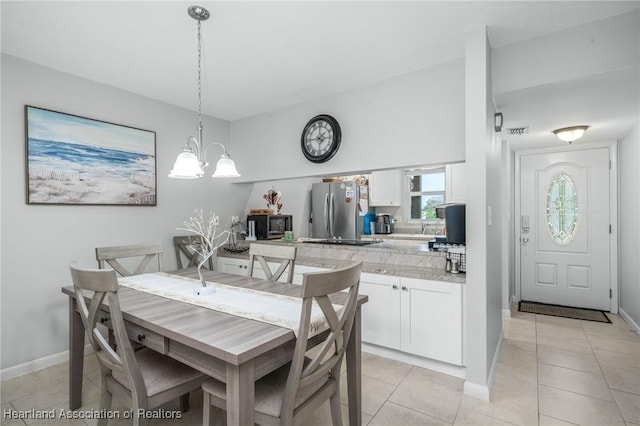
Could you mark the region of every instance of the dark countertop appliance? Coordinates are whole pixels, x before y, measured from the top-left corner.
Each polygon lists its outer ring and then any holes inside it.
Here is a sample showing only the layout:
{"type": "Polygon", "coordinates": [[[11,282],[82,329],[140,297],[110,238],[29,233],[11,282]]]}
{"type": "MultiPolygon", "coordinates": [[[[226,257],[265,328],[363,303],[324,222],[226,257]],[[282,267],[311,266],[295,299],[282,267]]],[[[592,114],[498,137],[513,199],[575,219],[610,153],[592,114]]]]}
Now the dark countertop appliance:
{"type": "Polygon", "coordinates": [[[286,231],[292,231],[292,215],[267,215],[264,214],[260,215],[247,215],[247,226],[249,229],[249,223],[253,221],[255,228],[255,235],[258,240],[275,239],[279,239],[284,237],[286,231]]]}
{"type": "Polygon", "coordinates": [[[444,220],[444,235],[436,235],[436,241],[454,244],[464,244],[466,240],[465,215],[465,204],[461,203],[449,203],[436,206],[436,217],[439,219],[444,220]]]}
{"type": "Polygon", "coordinates": [[[376,234],[389,234],[393,233],[393,220],[390,214],[380,213],[382,214],[377,214],[377,218],[375,226],[376,234]]]}

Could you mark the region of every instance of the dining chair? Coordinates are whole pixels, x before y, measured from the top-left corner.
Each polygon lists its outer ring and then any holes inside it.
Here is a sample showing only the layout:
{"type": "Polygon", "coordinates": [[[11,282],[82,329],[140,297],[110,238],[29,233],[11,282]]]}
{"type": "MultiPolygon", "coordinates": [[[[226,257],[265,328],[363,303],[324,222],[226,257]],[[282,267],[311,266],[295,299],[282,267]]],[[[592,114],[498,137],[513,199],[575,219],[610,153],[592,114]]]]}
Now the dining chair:
{"type": "MultiPolygon", "coordinates": [[[[133,425],[147,425],[147,417],[138,415],[139,409],[146,410],[156,408],[167,402],[180,397],[182,410],[188,410],[188,393],[199,388],[207,377],[201,373],[173,359],[147,348],[134,352],[131,346],[122,314],[118,294],[119,286],[115,270],[105,269],[81,269],[71,264],[70,269],[80,315],[89,340],[100,366],[102,394],[100,404],[100,410],[110,410],[113,394],[129,404],[135,414],[133,421],[133,425]],[[107,299],[111,325],[117,345],[117,351],[112,348],[98,327],[101,307],[107,299]],[[89,307],[85,299],[89,297],[89,307]]],[[[106,425],[108,420],[106,416],[98,420],[98,425],[106,425]]]]}
{"type": "Polygon", "coordinates": [[[267,280],[276,281],[282,276],[289,266],[286,283],[291,283],[293,279],[296,254],[296,246],[289,246],[265,244],[261,244],[251,243],[249,251],[249,263],[248,276],[252,278],[254,271],[254,264],[257,260],[265,275],[267,280]],[[277,260],[281,262],[276,270],[272,271],[267,261],[268,259],[277,260]]]}
{"type": "MultiPolygon", "coordinates": [[[[341,269],[304,274],[302,286],[302,305],[299,329],[292,362],[261,378],[255,383],[255,423],[262,425],[289,425],[298,422],[329,399],[333,425],[342,425],[340,397],[340,370],[354,321],[362,262],[341,269]],[[309,335],[312,309],[315,303],[319,306],[328,329],[326,338],[317,345],[309,344],[309,335]],[[347,289],[345,304],[336,311],[328,296],[347,289]]],[[[222,415],[221,411],[226,408],[226,385],[218,380],[208,380],[203,385],[203,425],[210,425],[222,415]]]]}
{"type": "Polygon", "coordinates": [[[128,276],[141,274],[145,272],[150,262],[156,257],[157,261],[158,271],[164,271],[163,256],[163,247],[162,243],[156,243],[154,244],[140,244],[120,246],[102,247],[95,248],[99,268],[104,269],[108,265],[116,271],[120,276],[128,276]],[[134,258],[137,257],[143,257],[132,272],[119,261],[128,258],[134,258]]]}
{"type": "MultiPolygon", "coordinates": [[[[201,256],[193,250],[192,246],[200,241],[202,237],[195,235],[184,235],[182,236],[174,236],[173,241],[176,256],[176,260],[178,269],[183,269],[197,266],[201,260],[201,256]],[[186,267],[184,266],[182,261],[184,255],[187,261],[186,267]]],[[[208,270],[214,270],[214,266],[212,256],[208,260],[208,270]]]]}

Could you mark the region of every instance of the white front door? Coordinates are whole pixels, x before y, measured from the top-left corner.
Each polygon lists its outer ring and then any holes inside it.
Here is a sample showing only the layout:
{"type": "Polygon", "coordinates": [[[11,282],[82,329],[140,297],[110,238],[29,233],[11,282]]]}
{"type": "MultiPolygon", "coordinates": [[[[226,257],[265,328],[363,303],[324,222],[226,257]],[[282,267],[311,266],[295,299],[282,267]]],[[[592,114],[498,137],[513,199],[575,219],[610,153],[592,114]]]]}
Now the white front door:
{"type": "Polygon", "coordinates": [[[610,288],[610,148],[598,148],[563,152],[524,155],[520,157],[520,276],[522,300],[609,311],[611,307],[610,288]]]}

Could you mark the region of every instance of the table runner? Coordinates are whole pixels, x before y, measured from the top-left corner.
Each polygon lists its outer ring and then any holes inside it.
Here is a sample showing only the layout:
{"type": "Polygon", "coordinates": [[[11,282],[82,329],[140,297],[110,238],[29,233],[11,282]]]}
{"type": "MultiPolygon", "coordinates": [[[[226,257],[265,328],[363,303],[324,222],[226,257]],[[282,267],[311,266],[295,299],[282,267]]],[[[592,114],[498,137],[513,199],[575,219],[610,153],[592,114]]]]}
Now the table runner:
{"type": "MultiPolygon", "coordinates": [[[[200,280],[159,272],[117,278],[120,285],[148,293],[218,311],[291,329],[298,336],[300,317],[302,306],[302,299],[294,297],[207,281],[209,286],[213,286],[216,290],[215,294],[205,296],[195,295],[194,291],[201,287],[200,280]]],[[[324,316],[320,308],[314,300],[310,325],[310,337],[320,333],[327,328],[324,316]]],[[[343,307],[334,305],[334,309],[343,307]]]]}

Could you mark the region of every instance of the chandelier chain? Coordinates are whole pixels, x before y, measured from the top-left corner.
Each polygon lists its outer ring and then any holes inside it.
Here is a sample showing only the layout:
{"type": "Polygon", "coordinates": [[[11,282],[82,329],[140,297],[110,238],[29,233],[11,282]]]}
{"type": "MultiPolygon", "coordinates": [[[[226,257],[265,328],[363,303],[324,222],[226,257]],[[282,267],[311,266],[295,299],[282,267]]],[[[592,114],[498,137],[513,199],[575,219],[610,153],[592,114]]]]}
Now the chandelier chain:
{"type": "Polygon", "coordinates": [[[201,101],[202,98],[201,93],[201,22],[199,19],[197,22],[197,36],[198,42],[197,46],[198,52],[198,128],[200,132],[202,129],[201,106],[202,102],[201,101]]]}

